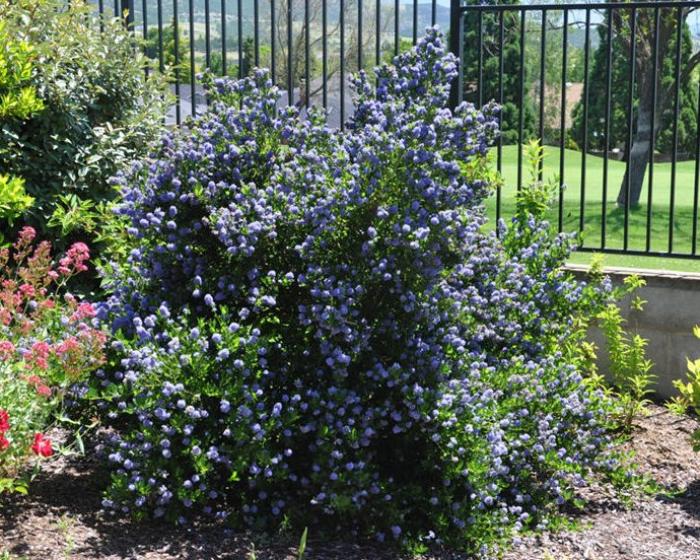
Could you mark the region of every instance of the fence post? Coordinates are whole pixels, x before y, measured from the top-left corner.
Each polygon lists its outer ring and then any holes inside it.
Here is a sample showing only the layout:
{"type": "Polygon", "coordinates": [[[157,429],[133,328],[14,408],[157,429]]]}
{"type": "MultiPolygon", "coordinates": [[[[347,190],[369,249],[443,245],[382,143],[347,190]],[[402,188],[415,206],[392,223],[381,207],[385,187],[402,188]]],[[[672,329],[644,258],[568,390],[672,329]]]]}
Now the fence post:
{"type": "MultiPolygon", "coordinates": [[[[449,49],[457,58],[460,66],[462,62],[462,53],[463,45],[460,44],[461,34],[460,32],[462,0],[450,0],[450,17],[449,40],[449,49]]],[[[459,99],[459,84],[460,75],[451,83],[450,102],[450,106],[453,108],[457,106],[459,99]]]]}
{"type": "Polygon", "coordinates": [[[119,17],[124,19],[125,24],[130,30],[133,26],[134,22],[134,0],[120,0],[120,12],[119,17]],[[126,17],[123,16],[126,11],[127,13],[126,17]]]}

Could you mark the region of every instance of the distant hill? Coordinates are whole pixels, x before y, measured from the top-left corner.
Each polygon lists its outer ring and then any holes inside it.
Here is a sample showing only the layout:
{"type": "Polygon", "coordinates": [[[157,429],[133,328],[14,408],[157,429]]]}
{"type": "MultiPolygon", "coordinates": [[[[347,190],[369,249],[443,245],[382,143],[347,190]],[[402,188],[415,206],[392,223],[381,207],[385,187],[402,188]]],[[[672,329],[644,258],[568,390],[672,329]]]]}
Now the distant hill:
{"type": "MultiPolygon", "coordinates": [[[[413,37],[413,2],[399,4],[399,32],[402,37],[413,37]]],[[[424,1],[417,4],[417,33],[421,36],[426,27],[430,26],[432,21],[432,3],[424,1]]],[[[252,34],[254,6],[253,0],[242,0],[242,9],[245,35],[252,34]]],[[[261,40],[265,41],[269,35],[269,0],[260,3],[259,11],[261,40]]],[[[221,0],[208,0],[209,14],[212,30],[218,30],[221,16],[221,0]]],[[[181,29],[186,32],[189,19],[189,0],[176,0],[181,29]]],[[[436,4],[436,23],[444,30],[449,29],[449,6],[436,4]]],[[[158,0],[147,0],[146,14],[149,27],[157,25],[159,17],[158,10],[158,0]]],[[[164,0],[161,2],[162,10],[160,17],[164,26],[170,23],[174,15],[173,1],[164,0]]],[[[203,0],[193,0],[194,22],[204,23],[207,3],[203,0]]],[[[382,5],[382,19],[393,18],[395,5],[393,0],[383,0],[382,5]]],[[[328,3],[327,15],[329,24],[338,20],[339,13],[339,2],[328,3]]],[[[303,0],[294,0],[294,21],[301,21],[304,17],[303,0]]],[[[230,27],[232,18],[236,15],[237,0],[226,0],[226,11],[230,27]]],[[[135,0],[134,5],[135,20],[138,26],[143,20],[143,3],[139,0],[135,0]]],[[[374,19],[376,5],[374,1],[368,0],[363,4],[367,19],[374,19]]],[[[356,17],[346,18],[346,29],[352,29],[356,24],[356,17]]],[[[109,0],[104,3],[108,11],[114,4],[109,0]]],[[[348,0],[348,6],[354,8],[354,0],[348,0]]],[[[278,0],[276,6],[278,10],[282,3],[278,0]]],[[[393,22],[387,30],[393,30],[393,22]]],[[[90,0],[96,5],[98,0],[90,0]]]]}

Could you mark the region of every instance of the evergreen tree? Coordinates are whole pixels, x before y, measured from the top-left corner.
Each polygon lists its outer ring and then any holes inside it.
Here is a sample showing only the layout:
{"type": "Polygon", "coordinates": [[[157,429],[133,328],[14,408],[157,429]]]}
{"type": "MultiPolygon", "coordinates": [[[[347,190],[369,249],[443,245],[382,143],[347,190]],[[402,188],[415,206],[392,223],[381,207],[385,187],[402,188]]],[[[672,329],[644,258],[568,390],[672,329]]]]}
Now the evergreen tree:
{"type": "Polygon", "coordinates": [[[171,70],[171,77],[174,82],[175,78],[175,72],[177,69],[177,81],[180,83],[189,83],[191,76],[189,43],[189,39],[183,34],[182,29],[178,29],[177,46],[176,50],[175,20],[168,25],[163,27],[159,34],[158,28],[154,27],[149,28],[145,39],[144,52],[147,56],[155,61],[156,66],[160,63],[161,57],[160,50],[162,41],[162,61],[165,68],[171,70]]]}
{"type": "MultiPolygon", "coordinates": [[[[481,100],[485,103],[492,99],[500,102],[499,81],[503,79],[503,96],[501,114],[501,128],[504,145],[518,143],[519,134],[520,111],[523,110],[523,142],[535,134],[535,109],[531,98],[528,94],[530,84],[535,76],[529,70],[526,56],[525,60],[523,96],[521,100],[520,65],[520,32],[521,28],[520,13],[515,11],[507,11],[503,13],[504,41],[500,45],[499,14],[492,12],[483,12],[481,29],[483,65],[481,86],[478,85],[479,77],[478,67],[479,61],[479,14],[476,10],[466,13],[464,24],[464,41],[462,62],[464,79],[463,86],[465,100],[477,104],[479,100],[478,87],[482,88],[481,100]],[[504,71],[501,79],[499,52],[503,52],[503,63],[504,71]]],[[[501,4],[519,4],[519,0],[502,0],[501,4]]],[[[468,4],[477,4],[479,0],[469,0],[468,4]]]]}

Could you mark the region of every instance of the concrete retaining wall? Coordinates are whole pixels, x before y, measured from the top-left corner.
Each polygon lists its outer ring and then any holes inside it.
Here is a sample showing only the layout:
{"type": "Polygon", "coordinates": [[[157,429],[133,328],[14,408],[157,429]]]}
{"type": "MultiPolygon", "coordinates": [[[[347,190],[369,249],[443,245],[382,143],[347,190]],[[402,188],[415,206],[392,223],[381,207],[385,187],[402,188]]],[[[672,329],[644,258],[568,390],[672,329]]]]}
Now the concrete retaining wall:
{"type": "MultiPolygon", "coordinates": [[[[680,273],[668,271],[622,268],[606,268],[605,272],[610,276],[614,283],[621,283],[624,278],[634,273],[645,279],[647,285],[638,291],[638,296],[647,301],[642,312],[630,310],[628,302],[622,302],[623,316],[628,322],[627,326],[648,340],[647,356],[654,362],[653,372],[658,376],[656,389],[658,398],[666,399],[676,393],[671,381],[685,377],[687,357],[696,358],[700,357],[700,340],[693,335],[692,330],[694,326],[700,324],[700,273],[680,273]]],[[[601,347],[605,344],[599,329],[593,328],[591,334],[591,340],[601,347]]],[[[588,267],[579,265],[568,265],[567,268],[582,276],[588,267]]],[[[602,358],[599,365],[601,372],[606,372],[608,361],[602,358]]]]}

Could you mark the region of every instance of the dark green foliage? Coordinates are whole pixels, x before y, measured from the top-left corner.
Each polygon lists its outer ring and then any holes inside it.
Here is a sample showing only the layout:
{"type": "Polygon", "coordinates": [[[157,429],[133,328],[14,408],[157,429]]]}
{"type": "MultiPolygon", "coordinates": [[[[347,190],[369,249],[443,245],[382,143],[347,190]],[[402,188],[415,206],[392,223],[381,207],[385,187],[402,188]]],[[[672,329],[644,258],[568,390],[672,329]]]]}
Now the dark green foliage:
{"type": "MultiPolygon", "coordinates": [[[[611,106],[609,132],[609,147],[624,149],[629,135],[629,116],[628,112],[630,63],[629,38],[619,29],[619,25],[614,25],[612,52],[611,87],[611,106]]],[[[607,97],[607,55],[608,23],[598,26],[599,46],[592,54],[589,84],[588,130],[588,145],[590,150],[603,150],[605,146],[605,120],[607,97]]],[[[674,91],[676,72],[675,56],[676,35],[674,31],[665,49],[661,49],[666,55],[659,66],[661,77],[659,84],[656,109],[662,115],[655,145],[656,152],[669,155],[673,148],[674,118],[674,91]]],[[[694,153],[697,127],[697,84],[689,78],[682,81],[679,94],[678,153],[694,153]]],[[[580,101],[574,109],[571,135],[579,147],[584,145],[583,121],[583,105],[580,101]]],[[[680,65],[682,70],[687,67],[693,48],[689,24],[683,23],[680,65]]],[[[639,91],[637,86],[635,92],[633,122],[636,122],[639,91]]],[[[650,62],[642,65],[641,71],[651,71],[650,62]]],[[[637,49],[652,47],[638,40],[637,49]]],[[[644,36],[653,36],[650,31],[644,36]]]]}
{"type": "Polygon", "coordinates": [[[177,49],[174,21],[160,30],[154,27],[149,28],[145,38],[144,51],[147,57],[153,60],[156,67],[162,66],[163,71],[167,68],[170,72],[170,78],[181,83],[191,83],[191,72],[189,39],[178,28],[177,41],[177,49]]]}
{"type": "MultiPolygon", "coordinates": [[[[479,96],[476,86],[479,76],[479,53],[478,12],[471,12],[466,15],[464,26],[463,67],[465,100],[477,104],[480,97],[484,103],[493,100],[500,102],[500,79],[502,79],[503,95],[502,101],[501,128],[504,144],[513,144],[519,141],[520,112],[523,112],[523,141],[530,140],[535,132],[536,119],[532,97],[528,95],[528,86],[534,78],[533,71],[525,56],[524,85],[524,96],[521,100],[520,65],[520,13],[513,11],[503,13],[504,25],[504,44],[499,47],[499,17],[497,13],[484,12],[482,16],[483,59],[482,76],[483,93],[479,96]],[[504,71],[501,78],[499,53],[503,48],[503,63],[504,71]]],[[[504,0],[501,4],[519,4],[519,0],[504,0]]]]}
{"type": "Polygon", "coordinates": [[[70,194],[95,201],[111,200],[114,191],[107,180],[135,157],[145,154],[153,141],[161,135],[165,101],[162,77],[152,72],[147,80],[144,71],[145,57],[139,54],[136,41],[119,20],[105,21],[102,34],[93,8],[79,1],[70,4],[57,0],[22,0],[18,2],[0,0],[0,18],[8,22],[17,39],[27,41],[36,53],[30,82],[43,105],[43,110],[24,120],[4,121],[0,134],[0,170],[24,178],[27,192],[36,200],[25,220],[46,233],[51,229],[47,226],[59,195],[70,194]]]}

